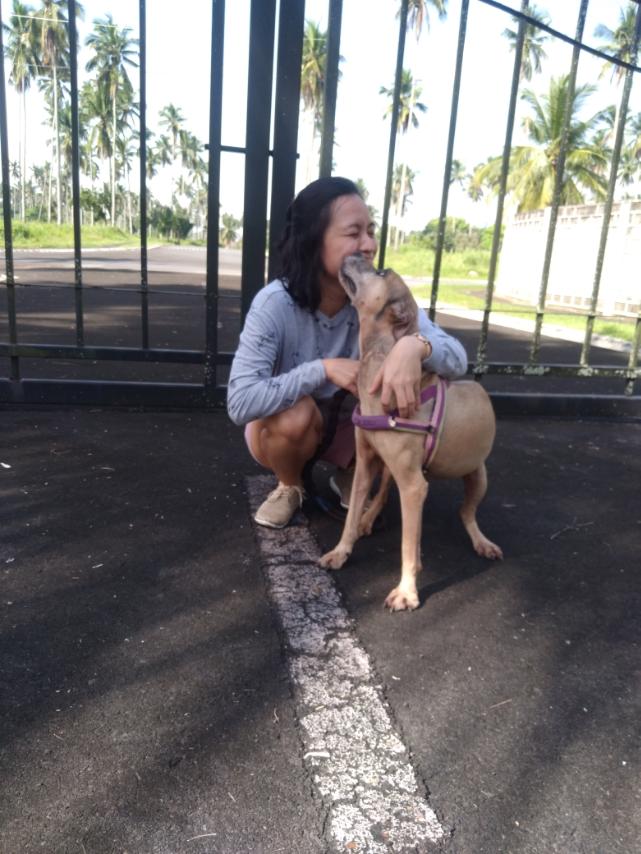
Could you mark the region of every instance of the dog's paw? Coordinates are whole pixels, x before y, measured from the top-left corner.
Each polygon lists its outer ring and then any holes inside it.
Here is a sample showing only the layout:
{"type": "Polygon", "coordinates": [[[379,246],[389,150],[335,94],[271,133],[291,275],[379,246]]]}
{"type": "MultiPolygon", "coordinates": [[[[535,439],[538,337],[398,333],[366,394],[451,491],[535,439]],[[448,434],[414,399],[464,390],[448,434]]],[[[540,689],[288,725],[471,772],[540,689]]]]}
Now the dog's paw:
{"type": "Polygon", "coordinates": [[[482,557],[493,560],[503,559],[503,553],[501,548],[497,545],[484,537],[480,537],[473,543],[475,551],[482,557]]]}
{"type": "Polygon", "coordinates": [[[350,554],[342,549],[336,548],[331,551],[323,555],[320,559],[320,564],[323,568],[338,570],[344,565],[350,554]]]}
{"type": "Polygon", "coordinates": [[[411,610],[418,608],[419,604],[419,598],[416,590],[412,591],[406,591],[399,585],[390,592],[385,601],[385,607],[392,611],[411,610]]]}

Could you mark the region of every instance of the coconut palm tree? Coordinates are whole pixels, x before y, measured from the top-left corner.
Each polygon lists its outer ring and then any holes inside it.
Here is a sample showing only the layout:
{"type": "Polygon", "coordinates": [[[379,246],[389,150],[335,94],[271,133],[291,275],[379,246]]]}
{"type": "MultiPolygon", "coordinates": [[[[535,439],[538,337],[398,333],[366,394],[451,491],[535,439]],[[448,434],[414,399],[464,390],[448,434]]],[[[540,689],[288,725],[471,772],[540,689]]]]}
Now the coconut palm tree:
{"type": "Polygon", "coordinates": [[[170,103],[161,110],[159,116],[159,124],[167,130],[171,139],[171,158],[175,161],[181,140],[181,136],[185,120],[179,108],[170,103]]]}
{"type": "MultiPolygon", "coordinates": [[[[543,46],[550,36],[544,31],[532,24],[527,23],[525,27],[520,74],[521,78],[530,81],[534,72],[540,73],[542,69],[542,62],[547,56],[543,46]]],[[[527,9],[528,16],[544,24],[549,25],[550,17],[546,10],[532,6],[527,9]]],[[[517,25],[514,29],[506,28],[502,34],[509,42],[511,50],[515,51],[518,39],[518,19],[513,19],[517,25]]]]}
{"type": "Polygon", "coordinates": [[[464,188],[466,179],[468,178],[464,164],[459,160],[453,158],[450,176],[450,185],[457,184],[462,188],[464,188]]]}
{"type": "MultiPolygon", "coordinates": [[[[543,208],[551,203],[562,136],[564,113],[569,91],[569,75],[551,79],[548,94],[540,98],[530,90],[523,91],[522,99],[531,107],[531,113],[523,121],[523,126],[533,144],[529,146],[515,146],[511,151],[508,190],[517,202],[519,212],[543,208]]],[[[603,110],[587,120],[577,118],[596,87],[586,84],[576,89],[572,103],[567,152],[561,194],[561,204],[577,204],[585,202],[585,192],[600,200],[605,197],[607,185],[606,173],[611,153],[596,136],[595,132],[603,118],[603,110]]],[[[498,190],[501,171],[502,157],[494,157],[475,169],[471,185],[477,188],[485,186],[494,191],[498,190]]]]}
{"type": "Polygon", "coordinates": [[[87,71],[96,72],[96,85],[107,93],[111,108],[111,223],[115,222],[116,176],[116,158],[118,127],[118,101],[129,103],[133,100],[133,88],[127,72],[127,66],[137,67],[135,47],[139,41],[130,37],[131,29],[127,27],[120,29],[114,22],[111,14],[107,14],[104,20],[94,19],[94,31],[86,38],[86,45],[93,50],[94,54],[86,64],[87,71]]]}
{"type": "Polygon", "coordinates": [[[2,26],[7,35],[6,54],[10,64],[9,80],[19,94],[21,117],[20,125],[19,158],[21,175],[20,216],[24,222],[25,216],[26,158],[27,124],[26,117],[26,95],[32,80],[36,76],[38,63],[37,32],[34,19],[34,9],[18,0],[13,0],[13,9],[8,23],[2,26]]]}
{"type": "MultiPolygon", "coordinates": [[[[410,126],[416,129],[419,125],[417,113],[423,113],[427,112],[427,106],[419,100],[422,93],[422,87],[414,83],[413,76],[409,70],[403,69],[401,77],[400,98],[397,132],[405,134],[410,126]]],[[[384,94],[391,100],[384,115],[389,116],[392,112],[394,89],[381,86],[378,94],[384,94]]]]}
{"type": "Polygon", "coordinates": [[[313,121],[314,135],[320,132],[322,121],[322,112],[323,92],[326,69],[327,55],[327,32],[323,32],[315,22],[307,20],[305,25],[302,54],[301,79],[301,93],[304,109],[312,113],[313,121]]]}
{"type": "MultiPolygon", "coordinates": [[[[405,135],[410,127],[417,128],[419,124],[417,113],[423,113],[427,112],[427,106],[419,100],[422,93],[422,87],[415,82],[412,73],[407,69],[403,69],[401,75],[399,108],[397,128],[397,133],[405,135]]],[[[394,88],[389,88],[381,86],[378,92],[387,96],[390,100],[385,116],[391,115],[393,107],[394,88]]],[[[397,249],[400,242],[402,212],[397,205],[396,212],[398,220],[398,226],[395,232],[394,244],[397,249]]],[[[404,189],[400,189],[398,196],[399,203],[405,196],[404,189]]],[[[401,185],[405,184],[404,173],[405,165],[401,171],[401,185]]]]}
{"type": "MultiPolygon", "coordinates": [[[[619,9],[619,23],[616,29],[612,30],[604,24],[600,24],[595,28],[594,35],[602,40],[600,47],[603,51],[612,55],[618,60],[633,64],[636,62],[635,36],[636,20],[638,8],[634,2],[629,2],[627,7],[619,9]]],[[[626,70],[620,66],[606,62],[602,70],[602,76],[611,70],[611,80],[616,80],[617,84],[621,86],[626,70]]],[[[616,107],[615,114],[613,119],[611,139],[614,139],[621,109],[620,101],[616,107]]]]}
{"type": "MultiPolygon", "coordinates": [[[[437,13],[440,20],[444,19],[447,15],[447,0],[409,0],[407,25],[408,29],[414,30],[417,40],[418,40],[422,31],[424,26],[429,27],[429,11],[431,6],[437,13]]],[[[401,13],[398,11],[397,16],[401,13]]]]}
{"type": "MultiPolygon", "coordinates": [[[[44,85],[45,93],[48,89],[52,108],[51,112],[52,134],[56,158],[57,198],[57,222],[61,223],[61,162],[58,117],[58,111],[61,98],[61,83],[69,79],[69,40],[68,36],[69,20],[69,0],[43,0],[43,6],[33,15],[39,32],[40,52],[40,71],[49,77],[50,86],[44,85]]],[[[76,17],[82,19],[84,15],[84,9],[81,3],[76,2],[76,17]]],[[[48,219],[51,220],[51,202],[49,202],[48,219]]]]}
{"type": "MultiPolygon", "coordinates": [[[[600,24],[595,28],[594,35],[602,40],[600,49],[612,55],[618,60],[633,64],[636,58],[634,54],[635,30],[637,7],[635,2],[629,2],[627,7],[619,9],[619,25],[613,30],[604,24],[600,24]]],[[[603,67],[602,75],[611,70],[611,79],[621,82],[626,70],[620,66],[606,62],[603,67]]]]}
{"type": "Polygon", "coordinates": [[[227,213],[222,213],[222,225],[220,229],[219,238],[220,243],[224,246],[227,247],[236,242],[238,238],[238,230],[242,223],[232,215],[227,213]]]}
{"type": "Polygon", "coordinates": [[[410,169],[405,163],[396,165],[394,172],[392,184],[392,202],[396,206],[401,218],[404,216],[408,202],[413,194],[413,182],[416,176],[414,171],[410,169]]]}
{"type": "MultiPolygon", "coordinates": [[[[57,194],[57,223],[61,224],[61,167],[60,140],[58,116],[59,102],[59,73],[61,69],[68,70],[68,52],[69,48],[67,22],[64,12],[63,4],[54,0],[44,0],[44,4],[38,15],[40,31],[40,37],[41,59],[44,69],[50,71],[52,107],[52,132],[56,154],[57,194]]],[[[51,203],[49,203],[48,212],[48,221],[51,221],[51,203]]]]}

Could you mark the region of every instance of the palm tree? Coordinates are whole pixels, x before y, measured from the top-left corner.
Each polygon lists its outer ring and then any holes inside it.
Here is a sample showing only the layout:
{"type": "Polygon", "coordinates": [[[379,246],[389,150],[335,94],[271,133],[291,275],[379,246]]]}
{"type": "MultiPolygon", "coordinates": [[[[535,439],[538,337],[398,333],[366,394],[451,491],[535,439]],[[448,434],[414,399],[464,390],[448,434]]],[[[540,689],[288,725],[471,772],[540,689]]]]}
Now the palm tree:
{"type": "MultiPolygon", "coordinates": [[[[636,62],[635,39],[637,8],[635,2],[629,2],[627,7],[619,9],[619,25],[614,31],[604,24],[600,24],[595,28],[594,35],[602,40],[600,47],[604,51],[611,54],[618,60],[632,64],[636,62]]],[[[606,62],[602,70],[602,76],[611,68],[611,80],[616,79],[618,86],[622,83],[626,71],[623,67],[606,62]]],[[[613,139],[618,125],[622,103],[618,102],[613,120],[612,133],[613,139]]]]}
{"type": "MultiPolygon", "coordinates": [[[[600,24],[595,28],[594,35],[598,38],[602,39],[601,50],[611,54],[618,60],[629,63],[634,64],[636,58],[634,54],[635,30],[637,7],[634,2],[629,2],[627,8],[619,9],[619,25],[614,31],[604,24],[600,24]]],[[[620,83],[625,73],[625,69],[620,66],[605,62],[602,73],[605,74],[611,67],[611,78],[620,83]]]]}
{"type": "MultiPolygon", "coordinates": [[[[49,92],[52,109],[52,133],[56,155],[57,195],[57,222],[61,223],[61,162],[58,117],[59,104],[61,96],[60,81],[69,79],[69,47],[68,30],[69,26],[68,15],[69,5],[68,0],[43,0],[43,6],[34,16],[40,36],[40,70],[49,71],[51,85],[49,92]]],[[[80,2],[76,2],[76,17],[82,19],[84,15],[84,9],[80,2]]],[[[48,219],[51,220],[51,203],[49,203],[48,219]]]]}
{"type": "MultiPolygon", "coordinates": [[[[38,15],[40,24],[40,41],[42,64],[45,69],[50,69],[51,77],[52,121],[52,131],[56,155],[57,192],[57,223],[61,224],[61,169],[60,140],[58,116],[59,102],[59,69],[68,69],[68,52],[69,48],[68,37],[67,20],[64,15],[62,3],[55,0],[44,0],[44,4],[38,15]]],[[[51,207],[49,203],[48,222],[51,218],[51,207]]]]}
{"type": "Polygon", "coordinates": [[[311,179],[312,169],[315,153],[316,140],[321,131],[322,125],[322,115],[323,97],[327,60],[327,32],[323,32],[315,22],[307,20],[305,24],[302,52],[301,71],[301,97],[304,110],[311,114],[311,132],[310,151],[308,163],[308,178],[311,179]]]}
{"type": "Polygon", "coordinates": [[[222,213],[222,225],[220,229],[219,238],[220,242],[223,246],[227,247],[236,242],[238,238],[238,229],[242,223],[232,215],[227,213],[222,213]]]}
{"type": "MultiPolygon", "coordinates": [[[[417,113],[423,113],[427,112],[427,106],[419,100],[422,93],[422,87],[415,82],[411,72],[407,69],[403,69],[401,74],[399,107],[397,133],[405,135],[410,127],[417,128],[419,124],[417,113]]],[[[390,100],[385,116],[392,114],[393,105],[394,89],[381,86],[379,90],[379,94],[385,94],[390,100]]],[[[395,231],[394,245],[397,249],[400,242],[402,213],[400,208],[397,204],[396,212],[398,219],[398,226],[395,231]]],[[[401,188],[398,195],[399,204],[405,196],[404,187],[405,179],[404,175],[406,167],[404,165],[401,174],[401,188]]]]}
{"type": "Polygon", "coordinates": [[[130,38],[131,29],[127,27],[120,29],[114,24],[111,14],[107,14],[104,20],[94,19],[94,31],[86,38],[86,45],[94,50],[94,55],[86,64],[87,71],[95,71],[97,86],[105,91],[108,95],[111,107],[111,223],[115,224],[116,170],[116,159],[118,124],[118,100],[130,103],[133,99],[133,87],[127,73],[127,66],[138,67],[135,57],[136,52],[133,48],[138,44],[138,40],[130,38]]]}
{"type": "Polygon", "coordinates": [[[450,176],[450,185],[458,183],[461,188],[464,188],[466,179],[468,178],[464,164],[459,160],[453,158],[450,176]]]}
{"type": "MultiPolygon", "coordinates": [[[[528,81],[532,78],[533,72],[540,73],[542,69],[542,60],[548,57],[542,45],[549,39],[549,35],[532,24],[527,23],[525,27],[521,65],[520,76],[528,81]]],[[[527,14],[541,23],[549,25],[550,19],[548,12],[531,5],[527,10],[527,14]]],[[[518,35],[518,25],[514,30],[507,28],[501,33],[510,43],[510,50],[516,50],[518,35]]],[[[517,24],[518,20],[514,19],[517,24]]]]}
{"type": "MultiPolygon", "coordinates": [[[[447,0],[409,0],[407,25],[408,29],[413,29],[418,40],[425,25],[429,28],[429,10],[430,6],[434,8],[442,21],[447,15],[447,0]]],[[[399,10],[397,17],[401,14],[399,10]]]]}
{"type": "Polygon", "coordinates": [[[27,126],[26,117],[26,94],[32,80],[36,75],[38,62],[37,45],[37,31],[34,25],[34,9],[18,0],[13,0],[13,11],[9,19],[9,24],[2,25],[8,37],[6,51],[10,64],[9,80],[20,96],[21,121],[20,126],[19,157],[21,176],[20,212],[21,220],[25,220],[26,152],[27,126]]]}
{"type": "MultiPolygon", "coordinates": [[[[532,113],[524,119],[523,126],[534,145],[514,147],[511,152],[508,191],[517,200],[519,212],[540,209],[551,203],[562,136],[564,111],[568,97],[569,75],[551,79],[548,94],[539,99],[530,89],[523,92],[522,99],[531,107],[532,113]]],[[[596,87],[586,84],[575,90],[571,111],[567,153],[561,195],[561,204],[579,204],[585,202],[584,193],[589,192],[599,200],[605,197],[607,185],[606,172],[609,161],[609,151],[595,135],[595,131],[604,116],[602,111],[586,121],[577,117],[596,87]]],[[[502,158],[495,157],[476,168],[472,181],[474,187],[486,186],[495,192],[499,186],[502,158]]]]}
{"type": "Polygon", "coordinates": [[[394,172],[392,184],[392,201],[399,212],[401,218],[404,216],[407,204],[410,198],[413,194],[413,182],[416,176],[413,170],[412,170],[405,163],[396,165],[394,172]]]}
{"type": "MultiPolygon", "coordinates": [[[[422,87],[415,85],[411,72],[404,68],[401,75],[400,98],[397,132],[404,134],[408,131],[409,127],[417,128],[419,124],[417,113],[423,113],[427,112],[427,106],[419,100],[422,93],[422,87]]],[[[390,103],[385,113],[385,117],[391,115],[394,89],[381,86],[378,94],[384,94],[390,99],[390,103]]]]}
{"type": "Polygon", "coordinates": [[[172,161],[176,159],[177,148],[181,140],[181,136],[185,119],[179,108],[170,103],[160,111],[159,118],[159,124],[169,132],[171,140],[171,155],[172,161]]]}

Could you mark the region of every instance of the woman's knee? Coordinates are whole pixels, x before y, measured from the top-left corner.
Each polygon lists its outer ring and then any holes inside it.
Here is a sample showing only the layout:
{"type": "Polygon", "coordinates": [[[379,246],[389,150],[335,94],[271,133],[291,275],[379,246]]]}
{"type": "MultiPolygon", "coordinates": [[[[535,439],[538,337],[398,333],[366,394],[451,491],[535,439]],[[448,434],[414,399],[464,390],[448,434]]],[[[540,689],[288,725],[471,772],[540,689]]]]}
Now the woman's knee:
{"type": "Polygon", "coordinates": [[[312,398],[308,396],[301,399],[292,407],[263,420],[262,427],[267,430],[268,435],[298,443],[304,440],[312,434],[315,440],[319,440],[322,430],[322,417],[318,408],[312,398]]]}
{"type": "Polygon", "coordinates": [[[264,419],[252,422],[246,427],[246,438],[251,452],[255,459],[263,465],[268,465],[268,445],[274,442],[279,445],[284,441],[295,445],[300,448],[308,446],[307,450],[313,450],[317,446],[322,434],[322,417],[318,408],[311,397],[305,397],[300,400],[291,408],[264,419]]]}

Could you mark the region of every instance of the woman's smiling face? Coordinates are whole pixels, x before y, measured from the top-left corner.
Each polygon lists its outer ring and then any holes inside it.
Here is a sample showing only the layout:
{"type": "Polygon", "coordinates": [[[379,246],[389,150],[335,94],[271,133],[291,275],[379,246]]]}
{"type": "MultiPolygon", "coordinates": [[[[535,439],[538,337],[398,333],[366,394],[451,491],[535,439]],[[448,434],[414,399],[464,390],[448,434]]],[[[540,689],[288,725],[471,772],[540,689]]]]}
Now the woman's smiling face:
{"type": "Polygon", "coordinates": [[[331,217],[323,238],[323,244],[321,252],[321,259],[326,276],[333,280],[338,280],[338,273],[343,261],[347,256],[359,252],[372,262],[376,254],[377,244],[375,237],[375,225],[371,218],[367,207],[360,196],[354,194],[341,196],[333,201],[331,208],[331,217]]]}

